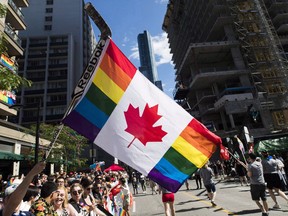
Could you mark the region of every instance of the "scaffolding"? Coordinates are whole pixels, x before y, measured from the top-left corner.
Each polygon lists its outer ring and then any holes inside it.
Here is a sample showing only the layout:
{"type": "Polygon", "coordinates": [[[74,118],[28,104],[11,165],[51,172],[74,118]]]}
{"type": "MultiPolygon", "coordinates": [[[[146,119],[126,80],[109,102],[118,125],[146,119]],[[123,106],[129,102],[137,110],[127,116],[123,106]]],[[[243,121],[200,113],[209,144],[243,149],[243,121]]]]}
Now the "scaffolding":
{"type": "Polygon", "coordinates": [[[255,87],[255,98],[258,98],[260,105],[260,109],[265,110],[269,110],[276,118],[279,117],[279,109],[287,108],[285,104],[280,102],[279,97],[286,97],[288,83],[287,80],[287,58],[275,29],[263,0],[227,0],[232,13],[233,21],[238,37],[243,55],[251,74],[251,79],[255,87]],[[274,115],[273,112],[277,113],[274,115]]]}

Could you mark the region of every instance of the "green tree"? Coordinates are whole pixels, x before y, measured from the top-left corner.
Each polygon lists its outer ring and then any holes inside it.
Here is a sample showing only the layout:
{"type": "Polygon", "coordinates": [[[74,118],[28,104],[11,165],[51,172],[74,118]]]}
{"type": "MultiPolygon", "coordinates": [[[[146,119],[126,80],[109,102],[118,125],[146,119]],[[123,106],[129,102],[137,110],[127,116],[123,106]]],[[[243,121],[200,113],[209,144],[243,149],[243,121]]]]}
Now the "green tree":
{"type": "MultiPolygon", "coordinates": [[[[19,89],[22,86],[29,87],[32,85],[32,81],[20,76],[16,73],[12,72],[11,70],[6,67],[2,66],[0,66],[0,90],[9,90],[7,91],[15,90],[19,89]]],[[[6,42],[3,36],[0,39],[0,55],[3,54],[7,56],[8,56],[6,42]]],[[[5,17],[6,13],[6,8],[4,5],[0,4],[0,18],[1,18],[5,17]]],[[[17,65],[17,62],[14,63],[17,65]]]]}
{"type": "MultiPolygon", "coordinates": [[[[52,149],[50,154],[47,160],[49,163],[49,161],[62,164],[70,171],[75,171],[79,168],[86,166],[87,158],[81,158],[84,149],[88,144],[88,140],[84,137],[80,135],[73,130],[68,127],[64,126],[55,144],[52,149]]],[[[40,137],[46,139],[50,141],[52,140],[57,126],[54,126],[50,124],[40,124],[40,137]]],[[[32,125],[28,133],[35,135],[35,130],[36,126],[32,125]]],[[[46,153],[44,152],[40,152],[39,155],[41,158],[46,153]]]]}

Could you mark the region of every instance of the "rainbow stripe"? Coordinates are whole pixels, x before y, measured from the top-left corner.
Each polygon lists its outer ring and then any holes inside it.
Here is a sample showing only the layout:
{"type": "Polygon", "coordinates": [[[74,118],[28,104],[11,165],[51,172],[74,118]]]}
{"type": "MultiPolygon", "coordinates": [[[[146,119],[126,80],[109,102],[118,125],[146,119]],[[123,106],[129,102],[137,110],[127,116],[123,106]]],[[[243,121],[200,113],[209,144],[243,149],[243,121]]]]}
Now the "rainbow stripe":
{"type": "Polygon", "coordinates": [[[147,176],[150,178],[172,192],[174,192],[178,190],[186,179],[199,168],[201,168],[209,159],[212,155],[216,148],[215,143],[221,143],[221,139],[217,136],[213,134],[199,122],[194,118],[182,132],[161,159],[150,172],[147,176]]]}
{"type": "Polygon", "coordinates": [[[112,40],[109,40],[108,46],[100,64],[96,69],[96,73],[87,92],[75,109],[63,120],[63,122],[90,140],[93,141],[104,125],[120,100],[129,85],[135,74],[137,69],[125,56],[112,40]],[[88,126],[90,130],[86,130],[88,126]]]}
{"type": "MultiPolygon", "coordinates": [[[[127,123],[118,117],[121,112],[124,118],[124,111],[115,110],[118,103],[123,100],[119,107],[126,101],[130,103],[134,100],[136,104],[145,99],[145,95],[152,98],[158,89],[147,81],[148,85],[141,85],[146,82],[146,78],[142,78],[139,73],[135,76],[137,69],[109,38],[105,45],[97,67],[88,84],[82,97],[74,108],[62,122],[101,147],[106,151],[110,153],[124,162],[130,158],[132,158],[128,164],[135,168],[141,169],[144,161],[152,154],[154,158],[146,161],[144,172],[151,179],[172,192],[177,192],[187,178],[206,163],[221,143],[221,138],[213,134],[202,124],[188,114],[172,100],[163,98],[156,101],[163,107],[172,107],[175,116],[187,119],[185,123],[179,121],[182,125],[179,130],[174,130],[174,125],[166,132],[172,134],[174,139],[163,141],[163,145],[155,145],[153,149],[148,150],[138,146],[137,150],[128,150],[127,146],[129,143],[123,136],[127,123]],[[146,94],[141,95],[143,87],[147,87],[146,94]],[[114,140],[113,133],[117,135],[114,140]],[[127,90],[130,84],[132,86],[127,90]],[[106,123],[107,127],[103,128],[106,123]],[[124,128],[120,127],[121,123],[124,128]],[[101,133],[97,136],[102,128],[101,133]],[[124,142],[125,148],[123,144],[120,142],[124,142]],[[163,152],[158,153],[159,150],[163,152]],[[111,115],[114,110],[116,111],[111,115]]],[[[167,118],[168,122],[174,122],[170,115],[170,111],[168,108],[163,114],[163,118],[167,118]]],[[[149,120],[146,116],[143,121],[149,120]]]]}
{"type": "Polygon", "coordinates": [[[118,215],[119,216],[125,216],[126,215],[126,211],[122,208],[119,208],[118,215]]]}
{"type": "Polygon", "coordinates": [[[13,61],[9,58],[3,54],[2,53],[1,58],[0,60],[2,64],[11,70],[14,70],[14,61],[13,61]]]}
{"type": "Polygon", "coordinates": [[[8,105],[12,105],[16,103],[16,96],[13,92],[0,90],[0,101],[7,103],[8,105]]]}

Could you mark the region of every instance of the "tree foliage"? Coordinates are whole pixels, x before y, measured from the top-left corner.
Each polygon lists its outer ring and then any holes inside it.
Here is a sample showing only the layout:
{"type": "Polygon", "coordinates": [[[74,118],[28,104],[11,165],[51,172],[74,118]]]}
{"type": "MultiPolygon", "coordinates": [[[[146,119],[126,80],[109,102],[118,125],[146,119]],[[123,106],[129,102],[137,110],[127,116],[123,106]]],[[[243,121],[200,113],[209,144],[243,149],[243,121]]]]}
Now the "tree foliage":
{"type": "MultiPolygon", "coordinates": [[[[32,81],[20,76],[16,73],[12,72],[11,70],[6,67],[2,66],[0,66],[0,90],[9,90],[7,91],[16,90],[18,89],[22,86],[29,87],[32,85],[32,81]]],[[[0,39],[0,54],[4,54],[7,56],[8,56],[7,52],[7,48],[5,39],[2,36],[0,39]]],[[[6,7],[2,4],[0,4],[0,18],[4,17],[6,14],[6,7]]],[[[15,63],[16,66],[17,64],[17,62],[13,62],[15,63]]]]}
{"type": "MultiPolygon", "coordinates": [[[[87,166],[85,164],[88,158],[81,158],[84,149],[88,144],[88,140],[74,131],[68,127],[64,126],[49,156],[47,160],[49,163],[49,161],[57,163],[64,164],[67,170],[67,166],[70,171],[74,171],[78,168],[87,166]]],[[[57,126],[54,126],[50,124],[40,124],[40,137],[48,140],[52,141],[57,126]]],[[[32,125],[30,129],[29,128],[29,132],[35,135],[35,131],[36,125],[32,125]]],[[[46,152],[42,152],[38,154],[42,157],[46,152]]]]}
{"type": "MultiPolygon", "coordinates": [[[[30,87],[31,87],[32,83],[32,81],[18,75],[19,74],[14,73],[7,68],[2,66],[0,66],[0,89],[10,91],[19,89],[21,86],[30,87]]],[[[1,47],[1,43],[0,41],[0,45],[1,47]]]]}

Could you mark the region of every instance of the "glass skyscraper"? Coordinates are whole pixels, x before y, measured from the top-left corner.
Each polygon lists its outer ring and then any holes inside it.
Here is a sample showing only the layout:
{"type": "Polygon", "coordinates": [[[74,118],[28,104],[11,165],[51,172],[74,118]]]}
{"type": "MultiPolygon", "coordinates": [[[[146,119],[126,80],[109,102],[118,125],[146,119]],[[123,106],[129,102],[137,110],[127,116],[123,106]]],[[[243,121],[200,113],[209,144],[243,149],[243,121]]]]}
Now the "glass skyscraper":
{"type": "Polygon", "coordinates": [[[161,81],[158,80],[158,75],[156,66],[154,53],[151,40],[151,37],[148,31],[145,30],[144,32],[138,35],[138,44],[140,61],[140,65],[139,69],[142,74],[160,89],[162,90],[162,86],[161,81]]]}

